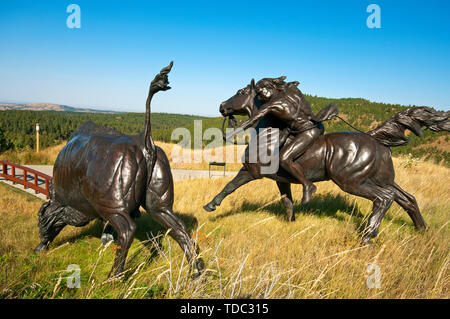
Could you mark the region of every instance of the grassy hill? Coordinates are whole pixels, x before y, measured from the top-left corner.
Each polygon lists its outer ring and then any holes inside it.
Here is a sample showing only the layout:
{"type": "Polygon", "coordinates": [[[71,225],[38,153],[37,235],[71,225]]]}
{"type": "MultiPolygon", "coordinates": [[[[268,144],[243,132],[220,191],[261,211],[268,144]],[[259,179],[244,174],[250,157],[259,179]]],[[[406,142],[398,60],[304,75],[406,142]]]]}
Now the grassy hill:
{"type": "MultiPolygon", "coordinates": [[[[33,149],[35,142],[34,124],[40,122],[41,132],[41,147],[55,146],[65,141],[78,126],[87,120],[91,120],[100,125],[109,126],[128,134],[135,134],[142,131],[144,126],[144,113],[127,113],[111,114],[43,111],[0,111],[0,129],[15,150],[33,149]]],[[[353,125],[363,131],[367,131],[374,128],[398,112],[405,110],[408,106],[372,102],[359,98],[350,98],[334,99],[305,95],[315,113],[325,106],[332,102],[336,103],[339,108],[340,116],[353,125]]],[[[412,157],[432,159],[436,162],[441,162],[450,167],[450,133],[446,132],[437,133],[425,130],[422,139],[410,134],[410,143],[406,146],[393,148],[393,154],[411,154],[412,157]]],[[[172,129],[179,127],[187,127],[193,135],[194,120],[202,120],[202,130],[212,127],[221,127],[223,117],[206,117],[189,115],[158,113],[152,113],[152,130],[155,141],[171,142],[172,129]]],[[[353,130],[337,118],[325,123],[326,132],[353,130]]],[[[209,141],[203,141],[204,146],[209,141]]]]}

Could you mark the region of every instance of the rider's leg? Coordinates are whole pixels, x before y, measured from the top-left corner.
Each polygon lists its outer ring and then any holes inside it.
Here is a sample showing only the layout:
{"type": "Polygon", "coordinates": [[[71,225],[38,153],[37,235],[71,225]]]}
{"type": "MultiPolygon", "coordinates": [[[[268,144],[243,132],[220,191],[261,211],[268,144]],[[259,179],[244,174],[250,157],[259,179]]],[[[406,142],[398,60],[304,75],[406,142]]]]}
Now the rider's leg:
{"type": "Polygon", "coordinates": [[[281,150],[280,155],[280,164],[283,168],[294,176],[303,186],[303,194],[302,203],[307,203],[313,194],[317,189],[312,182],[307,179],[304,173],[302,166],[298,162],[294,161],[305,152],[323,132],[320,128],[316,128],[300,133],[293,138],[288,140],[281,150]]]}

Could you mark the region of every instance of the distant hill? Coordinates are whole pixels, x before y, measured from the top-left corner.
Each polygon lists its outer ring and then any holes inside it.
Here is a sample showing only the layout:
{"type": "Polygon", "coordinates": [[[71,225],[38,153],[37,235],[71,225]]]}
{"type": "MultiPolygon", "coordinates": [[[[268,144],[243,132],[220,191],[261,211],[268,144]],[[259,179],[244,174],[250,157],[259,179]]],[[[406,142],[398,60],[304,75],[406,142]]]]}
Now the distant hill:
{"type": "Polygon", "coordinates": [[[103,113],[108,113],[112,114],[119,113],[113,111],[103,110],[99,110],[87,108],[80,108],[64,105],[49,103],[35,103],[27,104],[5,103],[0,103],[0,111],[11,110],[17,110],[24,111],[22,110],[35,111],[56,111],[63,112],[67,111],[72,112],[80,112],[103,113]]]}

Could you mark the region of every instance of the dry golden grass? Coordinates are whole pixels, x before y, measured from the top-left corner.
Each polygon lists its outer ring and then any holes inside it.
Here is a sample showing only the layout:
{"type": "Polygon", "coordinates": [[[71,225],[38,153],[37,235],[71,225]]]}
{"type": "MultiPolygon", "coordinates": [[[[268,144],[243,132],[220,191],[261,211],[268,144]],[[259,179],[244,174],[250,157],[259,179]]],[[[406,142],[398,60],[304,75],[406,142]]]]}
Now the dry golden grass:
{"type": "Polygon", "coordinates": [[[318,183],[318,192],[306,207],[300,206],[301,188],[297,185],[293,187],[296,221],[291,223],[286,221],[275,182],[268,180],[253,181],[227,197],[215,213],[206,213],[201,207],[213,198],[231,178],[203,179],[175,182],[175,212],[183,219],[198,242],[208,269],[201,277],[195,280],[191,279],[186,262],[178,245],[145,214],[138,220],[138,233],[130,250],[124,278],[119,281],[107,281],[106,277],[112,265],[114,246],[102,248],[100,244],[101,225],[96,221],[83,228],[66,227],[51,246],[49,252],[37,256],[30,252],[38,243],[37,212],[41,203],[0,185],[0,256],[0,297],[53,298],[316,298],[450,298],[450,246],[449,242],[450,228],[450,170],[434,164],[410,159],[395,159],[397,183],[416,197],[429,229],[422,233],[416,232],[407,214],[396,203],[389,210],[380,228],[380,233],[372,245],[362,246],[358,232],[371,208],[371,202],[344,193],[330,182],[318,183]],[[66,269],[69,264],[79,264],[81,269],[81,289],[66,288],[66,269]],[[381,277],[381,288],[369,289],[365,282],[371,274],[366,271],[371,263],[379,266],[381,277]]]}
{"type": "Polygon", "coordinates": [[[450,257],[448,240],[450,215],[450,180],[449,170],[430,163],[405,161],[396,159],[397,182],[415,195],[430,229],[423,234],[415,232],[408,216],[400,207],[394,204],[382,224],[381,232],[374,245],[362,247],[357,232],[371,208],[371,202],[344,193],[330,182],[319,183],[319,190],[313,201],[303,209],[299,206],[301,186],[293,186],[296,201],[295,209],[298,221],[291,223],[286,222],[275,183],[269,180],[257,181],[244,186],[226,199],[216,213],[206,213],[191,205],[193,198],[198,198],[201,204],[208,202],[227,181],[196,180],[191,183],[185,182],[177,184],[177,211],[191,212],[203,226],[202,233],[213,233],[202,247],[214,250],[219,240],[223,240],[217,255],[223,262],[223,267],[227,269],[237,269],[243,257],[248,256],[245,266],[241,274],[246,283],[240,295],[258,297],[311,297],[366,298],[376,297],[391,298],[408,298],[449,297],[450,279],[448,268],[450,257]],[[368,289],[366,285],[367,265],[378,264],[382,274],[382,289],[368,289]],[[275,284],[274,290],[269,293],[256,290],[257,294],[251,289],[259,284],[275,284]],[[195,190],[192,198],[190,187],[195,190]]]}
{"type": "Polygon", "coordinates": [[[67,143],[62,143],[58,145],[42,149],[37,154],[35,150],[15,151],[9,151],[2,153],[0,159],[9,161],[18,164],[27,165],[31,165],[35,164],[40,165],[53,165],[60,151],[65,145],[67,143]]]}

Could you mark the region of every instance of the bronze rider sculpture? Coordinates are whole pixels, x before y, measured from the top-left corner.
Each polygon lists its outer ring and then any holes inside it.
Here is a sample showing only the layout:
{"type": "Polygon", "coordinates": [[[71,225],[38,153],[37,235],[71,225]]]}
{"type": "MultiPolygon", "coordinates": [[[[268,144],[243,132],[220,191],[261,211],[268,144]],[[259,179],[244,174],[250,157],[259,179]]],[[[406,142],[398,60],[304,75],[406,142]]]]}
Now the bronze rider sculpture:
{"type": "Polygon", "coordinates": [[[324,128],[321,122],[330,119],[337,114],[337,108],[335,104],[331,104],[322,110],[316,115],[314,115],[309,104],[297,86],[299,82],[285,82],[285,76],[277,78],[264,78],[257,82],[255,87],[258,98],[264,103],[259,112],[240,125],[240,127],[227,136],[227,140],[238,133],[251,127],[258,123],[258,121],[268,114],[274,116],[287,124],[287,127],[281,132],[280,145],[280,165],[293,176],[303,185],[303,191],[302,204],[307,203],[311,198],[317,188],[305,175],[302,165],[296,159],[302,155],[316,140],[320,136],[324,134],[324,128]]]}

